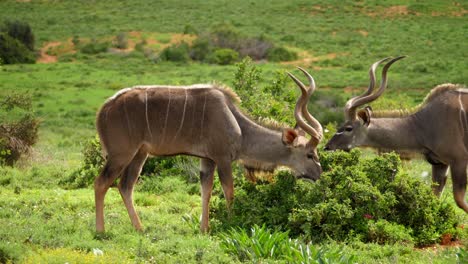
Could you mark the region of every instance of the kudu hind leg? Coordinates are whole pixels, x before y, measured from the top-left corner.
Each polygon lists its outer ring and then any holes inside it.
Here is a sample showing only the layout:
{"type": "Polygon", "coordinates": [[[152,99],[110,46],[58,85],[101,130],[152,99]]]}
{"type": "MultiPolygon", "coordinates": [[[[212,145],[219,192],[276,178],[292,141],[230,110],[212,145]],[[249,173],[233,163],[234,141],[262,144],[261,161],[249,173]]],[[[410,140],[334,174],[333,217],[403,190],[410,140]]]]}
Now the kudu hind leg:
{"type": "Polygon", "coordinates": [[[118,188],[127,210],[132,223],[136,230],[142,230],[141,222],[136,211],[134,207],[133,196],[133,189],[136,182],[141,172],[143,166],[148,156],[146,150],[140,149],[128,166],[126,168],[123,173],[119,183],[118,188]]]}
{"type": "Polygon", "coordinates": [[[206,233],[209,228],[209,204],[212,192],[214,176],[214,172],[216,165],[212,160],[206,159],[201,159],[200,167],[200,177],[202,193],[202,215],[201,220],[200,229],[202,233],[206,233]]]}
{"type": "Polygon", "coordinates": [[[434,184],[432,189],[433,189],[434,194],[439,197],[444,188],[444,187],[446,183],[447,175],[448,165],[443,164],[439,163],[441,164],[433,164],[432,167],[432,179],[434,184]]]}
{"type": "Polygon", "coordinates": [[[464,160],[459,162],[450,165],[452,177],[453,185],[453,191],[455,200],[458,206],[463,209],[468,214],[468,205],[465,199],[466,188],[467,182],[467,168],[468,160],[464,160]]]}
{"type": "Polygon", "coordinates": [[[104,199],[107,192],[110,187],[114,181],[118,178],[129,161],[129,160],[108,157],[104,167],[100,174],[95,180],[94,184],[95,196],[96,224],[96,232],[104,232],[104,199]]]}

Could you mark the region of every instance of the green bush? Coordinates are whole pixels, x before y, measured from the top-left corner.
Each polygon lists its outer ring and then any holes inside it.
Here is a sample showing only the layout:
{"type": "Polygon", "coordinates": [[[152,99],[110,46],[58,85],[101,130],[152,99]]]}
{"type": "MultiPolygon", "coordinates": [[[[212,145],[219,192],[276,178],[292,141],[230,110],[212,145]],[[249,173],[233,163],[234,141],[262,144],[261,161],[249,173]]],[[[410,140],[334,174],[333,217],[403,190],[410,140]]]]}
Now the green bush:
{"type": "Polygon", "coordinates": [[[86,44],[81,47],[80,51],[85,54],[93,55],[101,53],[106,52],[110,46],[110,43],[106,42],[99,42],[93,39],[91,42],[86,44]]]}
{"type": "Polygon", "coordinates": [[[368,223],[368,235],[367,239],[376,243],[383,244],[392,244],[401,242],[412,243],[413,239],[411,235],[412,231],[407,229],[403,225],[389,222],[384,219],[380,219],[376,221],[370,220],[368,223]]]}
{"type": "Polygon", "coordinates": [[[114,43],[113,43],[115,48],[122,49],[127,49],[128,47],[128,38],[126,33],[124,32],[120,32],[115,38],[114,43]]]}
{"type": "Polygon", "coordinates": [[[262,182],[254,184],[240,180],[236,185],[236,195],[231,215],[226,214],[224,199],[219,199],[217,204],[212,207],[213,217],[216,221],[215,229],[226,230],[233,226],[243,228],[264,224],[271,229],[287,231],[294,237],[300,236],[313,242],[319,242],[329,239],[338,241],[357,240],[365,242],[388,243],[414,243],[418,245],[437,243],[443,234],[450,234],[454,237],[459,236],[458,219],[452,205],[438,199],[432,194],[430,186],[402,172],[399,157],[395,154],[387,154],[381,157],[363,158],[357,149],[350,152],[322,153],[320,159],[324,172],[319,181],[313,183],[296,180],[294,176],[287,172],[279,172],[273,183],[262,182]]]}
{"type": "Polygon", "coordinates": [[[221,23],[214,26],[209,34],[210,34],[211,41],[215,47],[222,48],[227,48],[237,50],[243,38],[241,34],[232,24],[228,23],[221,23]]]}
{"type": "Polygon", "coordinates": [[[85,142],[84,146],[82,150],[83,160],[81,167],[75,170],[66,178],[60,181],[60,185],[68,189],[80,188],[84,188],[92,185],[95,179],[99,174],[104,165],[105,160],[102,154],[101,146],[98,135],[94,137],[94,138],[85,142]]]}
{"type": "Polygon", "coordinates": [[[26,251],[22,246],[15,243],[14,244],[6,243],[2,241],[0,241],[0,263],[18,263],[21,259],[27,252],[24,251],[26,251]]]}
{"type": "Polygon", "coordinates": [[[19,41],[27,48],[31,51],[34,51],[35,38],[29,23],[16,20],[14,21],[6,21],[4,22],[4,26],[1,31],[6,33],[13,38],[18,40],[19,41]]]}
{"type": "Polygon", "coordinates": [[[194,35],[198,34],[198,30],[192,25],[190,24],[186,24],[188,25],[185,25],[183,30],[183,34],[190,34],[194,35]]]}
{"type": "Polygon", "coordinates": [[[292,51],[289,50],[283,47],[275,47],[268,50],[267,60],[275,62],[284,61],[290,61],[297,60],[298,56],[296,52],[292,51]]]}
{"type": "Polygon", "coordinates": [[[238,61],[239,55],[240,54],[236,51],[231,49],[217,49],[209,56],[208,61],[211,63],[222,65],[227,65],[232,64],[238,61]]]}
{"type": "Polygon", "coordinates": [[[214,48],[207,37],[201,36],[200,36],[193,42],[189,52],[191,60],[192,59],[198,61],[205,61],[211,53],[214,48]]]}
{"type": "Polygon", "coordinates": [[[12,94],[4,97],[0,102],[0,107],[3,111],[0,112],[0,165],[4,164],[11,166],[23,155],[28,153],[30,149],[37,141],[39,121],[36,117],[32,108],[31,97],[27,95],[19,94],[12,94]]]}
{"type": "Polygon", "coordinates": [[[22,43],[18,40],[13,38],[5,33],[0,33],[0,60],[5,64],[28,63],[35,63],[35,54],[30,50],[22,43]]]}
{"type": "MultiPolygon", "coordinates": [[[[103,158],[99,137],[96,135],[95,137],[85,142],[82,150],[83,160],[82,165],[71,173],[68,177],[59,182],[63,187],[69,189],[89,187],[93,185],[95,179],[99,174],[104,165],[105,161],[104,156],[103,158]]],[[[143,166],[141,174],[143,179],[148,178],[153,178],[156,176],[180,176],[185,182],[192,183],[197,182],[199,170],[198,159],[185,156],[176,156],[172,157],[157,157],[149,158],[143,166]]],[[[151,189],[151,185],[146,188],[143,188],[143,190],[151,189]]]]}
{"type": "Polygon", "coordinates": [[[159,55],[159,59],[165,61],[169,61],[186,63],[190,60],[189,55],[189,48],[188,44],[184,43],[180,43],[182,44],[178,44],[172,45],[168,47],[161,51],[159,55]]]}

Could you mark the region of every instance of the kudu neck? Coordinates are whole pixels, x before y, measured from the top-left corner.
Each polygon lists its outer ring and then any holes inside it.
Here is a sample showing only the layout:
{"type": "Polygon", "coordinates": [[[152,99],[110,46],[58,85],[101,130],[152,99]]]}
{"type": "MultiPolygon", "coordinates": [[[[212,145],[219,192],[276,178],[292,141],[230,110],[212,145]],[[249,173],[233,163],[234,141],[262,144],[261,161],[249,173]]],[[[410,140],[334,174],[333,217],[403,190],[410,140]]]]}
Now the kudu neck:
{"type": "Polygon", "coordinates": [[[417,136],[411,115],[406,117],[396,118],[373,118],[371,121],[367,130],[367,136],[362,145],[377,148],[382,148],[396,150],[417,150],[421,148],[417,136]]]}
{"type": "Polygon", "coordinates": [[[282,143],[282,133],[276,130],[263,127],[253,122],[240,123],[242,134],[242,144],[240,156],[240,159],[256,161],[262,163],[281,165],[286,165],[286,160],[290,152],[290,150],[282,143]]]}

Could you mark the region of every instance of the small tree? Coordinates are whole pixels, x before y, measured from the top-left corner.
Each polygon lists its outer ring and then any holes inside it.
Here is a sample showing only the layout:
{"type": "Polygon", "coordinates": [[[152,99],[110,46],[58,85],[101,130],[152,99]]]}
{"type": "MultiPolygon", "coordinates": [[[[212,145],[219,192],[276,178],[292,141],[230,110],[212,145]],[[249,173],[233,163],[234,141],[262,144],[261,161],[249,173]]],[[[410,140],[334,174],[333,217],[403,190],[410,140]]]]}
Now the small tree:
{"type": "Polygon", "coordinates": [[[0,59],[4,64],[27,63],[35,63],[35,57],[34,53],[27,48],[18,40],[13,38],[9,35],[5,33],[0,33],[0,59]]]}
{"type": "Polygon", "coordinates": [[[7,33],[7,34],[13,38],[18,40],[26,46],[30,51],[34,51],[35,38],[29,23],[16,20],[14,21],[5,21],[4,23],[5,25],[3,30],[2,31],[7,33]]]}

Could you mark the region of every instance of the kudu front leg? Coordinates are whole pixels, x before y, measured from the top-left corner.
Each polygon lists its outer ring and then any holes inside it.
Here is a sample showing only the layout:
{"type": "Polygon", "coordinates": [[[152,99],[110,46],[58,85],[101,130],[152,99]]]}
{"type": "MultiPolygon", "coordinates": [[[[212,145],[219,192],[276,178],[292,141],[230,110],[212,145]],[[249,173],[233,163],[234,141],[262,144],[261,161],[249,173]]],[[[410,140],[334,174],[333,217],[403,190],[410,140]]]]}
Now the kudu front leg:
{"type": "Polygon", "coordinates": [[[209,228],[209,204],[212,192],[214,176],[214,172],[216,165],[212,160],[206,159],[201,159],[200,167],[200,176],[202,196],[202,215],[201,219],[200,228],[201,232],[204,233],[208,232],[209,228]]]}
{"type": "Polygon", "coordinates": [[[462,209],[468,214],[468,205],[465,199],[466,188],[467,182],[467,168],[468,160],[463,160],[454,163],[450,165],[452,177],[453,185],[453,191],[455,200],[458,206],[462,209]]]}
{"type": "Polygon", "coordinates": [[[222,163],[218,163],[218,171],[219,177],[223,190],[227,205],[227,208],[229,212],[230,213],[234,197],[234,188],[231,163],[229,162],[224,162],[222,163]]]}
{"type": "Polygon", "coordinates": [[[439,197],[445,186],[447,177],[447,171],[449,166],[444,164],[433,164],[432,167],[432,178],[433,184],[434,184],[432,188],[435,195],[439,197]]]}

